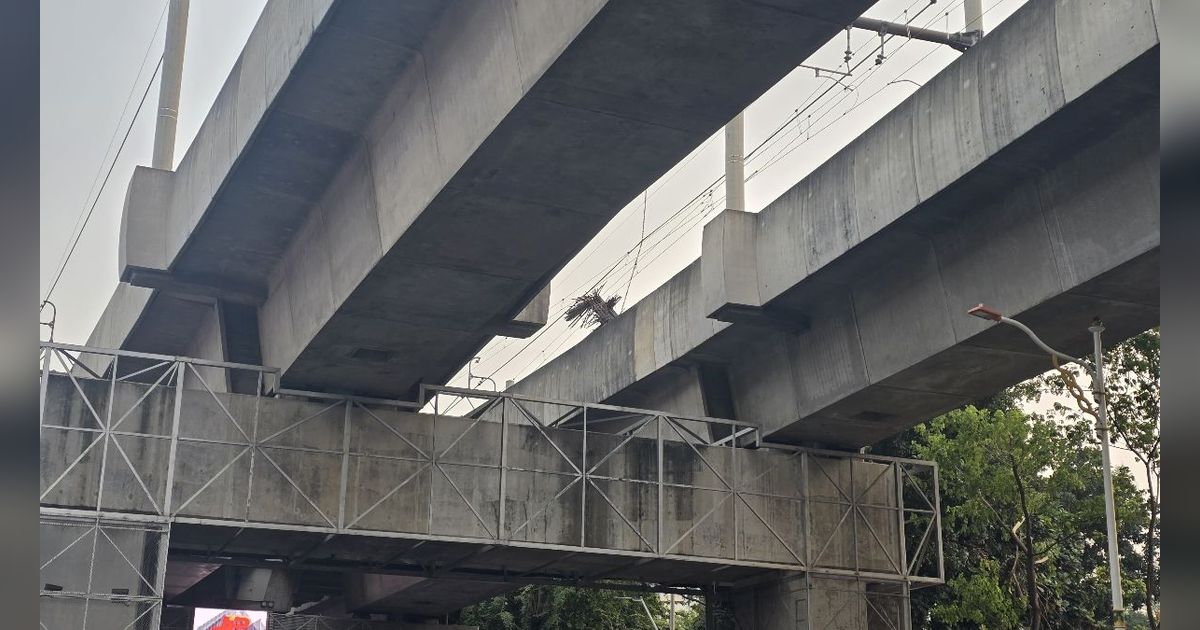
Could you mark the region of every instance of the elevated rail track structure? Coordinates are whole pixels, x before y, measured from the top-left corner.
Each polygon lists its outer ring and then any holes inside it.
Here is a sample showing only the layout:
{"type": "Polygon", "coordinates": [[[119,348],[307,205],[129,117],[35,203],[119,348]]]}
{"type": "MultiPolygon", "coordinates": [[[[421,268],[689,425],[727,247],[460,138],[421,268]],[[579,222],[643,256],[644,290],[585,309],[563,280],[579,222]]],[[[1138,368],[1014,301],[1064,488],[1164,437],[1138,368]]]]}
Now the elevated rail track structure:
{"type": "Polygon", "coordinates": [[[743,628],[907,629],[908,593],[943,581],[937,463],[866,455],[858,449],[1044,370],[1049,364],[1023,337],[965,316],[981,300],[1019,316],[1054,346],[1075,353],[1091,343],[1085,323],[1099,315],[1111,343],[1158,324],[1158,1],[1031,0],[971,47],[877,123],[757,214],[728,209],[704,227],[700,259],[576,345],[500,393],[443,386],[494,336],[526,337],[547,324],[550,279],[627,203],[869,8],[867,0],[458,1],[270,0],[197,135],[174,171],[139,167],[130,181],[120,230],[119,285],[86,345],[42,344],[40,393],[43,626],[46,630],[160,630],[164,605],[261,608],[331,617],[376,614],[432,619],[528,582],[698,593],[729,605],[743,628]]]}

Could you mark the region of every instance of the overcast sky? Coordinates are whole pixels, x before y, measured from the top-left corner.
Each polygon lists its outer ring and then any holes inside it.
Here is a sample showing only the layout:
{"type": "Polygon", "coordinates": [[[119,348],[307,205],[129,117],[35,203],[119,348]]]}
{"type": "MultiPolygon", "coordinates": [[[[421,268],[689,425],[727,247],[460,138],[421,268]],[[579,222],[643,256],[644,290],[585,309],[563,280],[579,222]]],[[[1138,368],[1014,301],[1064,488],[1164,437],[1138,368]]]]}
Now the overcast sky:
{"type": "MultiPolygon", "coordinates": [[[[41,26],[41,285],[44,298],[81,218],[95,202],[95,210],[52,298],[58,307],[56,341],[84,343],[117,284],[116,246],[123,199],[133,168],[150,162],[158,82],[148,83],[162,52],[166,0],[43,0],[41,26]],[[149,92],[103,192],[94,200],[147,85],[149,92]]],[[[838,83],[807,68],[798,68],[750,106],[745,115],[747,152],[778,131],[771,141],[747,160],[747,211],[758,212],[886,113],[960,54],[944,46],[896,38],[885,43],[883,64],[875,64],[878,35],[854,30],[849,46],[856,52],[850,64],[864,63],[838,83]]],[[[568,301],[603,277],[603,294],[624,296],[619,311],[639,300],[699,256],[701,226],[723,208],[723,187],[706,188],[723,174],[723,136],[720,131],[630,203],[552,281],[551,319],[560,316],[568,301]],[[639,251],[644,210],[646,238],[639,251]]],[[[191,0],[175,161],[185,153],[267,0],[191,0]]],[[[522,377],[580,340],[588,331],[567,326],[560,318],[531,340],[498,338],[482,350],[474,374],[491,375],[499,384],[522,377]]],[[[963,28],[962,0],[881,0],[868,12],[869,16],[948,30],[963,28]]],[[[813,55],[806,65],[845,70],[846,34],[841,33],[813,55]]],[[[1021,5],[1025,0],[984,0],[985,26],[992,29],[1021,5]]],[[[1117,462],[1132,463],[1127,453],[1116,452],[1117,462]]],[[[466,386],[465,370],[452,383],[466,386]]]]}

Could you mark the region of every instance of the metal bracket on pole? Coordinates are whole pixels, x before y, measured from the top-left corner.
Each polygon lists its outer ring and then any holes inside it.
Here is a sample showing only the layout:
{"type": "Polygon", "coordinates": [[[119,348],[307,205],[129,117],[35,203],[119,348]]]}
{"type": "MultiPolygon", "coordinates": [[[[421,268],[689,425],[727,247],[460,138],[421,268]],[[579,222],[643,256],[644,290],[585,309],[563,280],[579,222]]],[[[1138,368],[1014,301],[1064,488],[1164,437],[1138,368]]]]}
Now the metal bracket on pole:
{"type": "Polygon", "coordinates": [[[982,31],[976,30],[965,32],[945,32],[911,25],[864,17],[859,17],[852,22],[853,27],[878,33],[882,35],[897,35],[930,42],[947,45],[961,52],[965,51],[975,45],[982,38],[982,31]]]}
{"type": "Polygon", "coordinates": [[[1107,549],[1114,629],[1122,629],[1126,627],[1121,577],[1120,556],[1118,546],[1115,505],[1110,448],[1110,429],[1107,412],[1103,349],[1101,335],[1105,328],[1101,320],[1095,319],[1088,330],[1092,333],[1095,365],[1092,375],[1092,387],[1097,406],[1098,435],[1101,445],[1102,469],[1105,498],[1107,549]]]}
{"type": "Polygon", "coordinates": [[[796,67],[814,70],[816,78],[821,78],[823,73],[830,75],[836,75],[844,77],[853,77],[852,73],[844,71],[816,66],[805,64],[800,64],[796,67]]]}

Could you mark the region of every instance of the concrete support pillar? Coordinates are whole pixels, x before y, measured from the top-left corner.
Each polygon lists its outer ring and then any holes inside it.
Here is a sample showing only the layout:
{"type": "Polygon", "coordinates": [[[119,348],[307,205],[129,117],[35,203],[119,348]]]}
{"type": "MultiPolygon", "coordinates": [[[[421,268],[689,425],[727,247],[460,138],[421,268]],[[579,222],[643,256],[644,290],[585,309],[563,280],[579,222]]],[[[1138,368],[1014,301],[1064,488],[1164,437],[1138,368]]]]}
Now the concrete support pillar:
{"type": "Polygon", "coordinates": [[[182,74],[189,8],[189,0],[171,0],[169,8],[159,100],[159,107],[154,140],[152,166],[157,169],[172,170],[174,165],[174,153],[182,79],[182,74]]]}
{"type": "Polygon", "coordinates": [[[541,291],[513,317],[494,322],[491,331],[494,335],[521,338],[528,338],[547,324],[550,300],[551,285],[547,284],[541,291]]]}
{"type": "MultiPolygon", "coordinates": [[[[189,357],[213,361],[227,361],[225,338],[223,327],[223,310],[221,301],[210,298],[188,298],[197,303],[196,308],[204,310],[199,327],[183,355],[189,357]]],[[[216,393],[230,392],[229,370],[215,367],[197,366],[194,373],[189,373],[185,378],[185,387],[192,389],[206,388],[216,393]],[[196,373],[203,379],[203,383],[195,377],[196,373]]]]}
{"type": "Polygon", "coordinates": [[[757,272],[757,215],[741,211],[725,210],[703,227],[702,236],[701,276],[705,309],[708,317],[724,321],[740,321],[757,315],[762,303],[759,293],[759,284],[757,272]]]}
{"type": "Polygon", "coordinates": [[[965,0],[964,5],[964,32],[970,33],[974,32],[982,35],[984,30],[982,0],[965,0]]]}
{"type": "Polygon", "coordinates": [[[726,210],[745,211],[744,138],[744,112],[741,112],[725,126],[725,148],[726,160],[725,164],[726,210]]]}
{"type": "Polygon", "coordinates": [[[909,602],[902,584],[874,583],[854,578],[820,577],[802,573],[793,573],[772,581],[764,582],[731,591],[721,592],[706,597],[706,627],[727,630],[738,628],[754,628],[758,630],[881,630],[895,628],[906,630],[911,627],[908,614],[909,602]]]}
{"type": "Polygon", "coordinates": [[[377,611],[385,611],[398,602],[404,600],[403,591],[426,581],[420,577],[379,574],[357,573],[349,573],[344,576],[344,604],[347,612],[366,613],[377,611]]]}
{"type": "Polygon", "coordinates": [[[239,602],[258,602],[265,608],[278,611],[287,611],[293,606],[293,590],[291,577],[286,571],[278,569],[260,568],[244,568],[239,571],[235,600],[239,602]]]}

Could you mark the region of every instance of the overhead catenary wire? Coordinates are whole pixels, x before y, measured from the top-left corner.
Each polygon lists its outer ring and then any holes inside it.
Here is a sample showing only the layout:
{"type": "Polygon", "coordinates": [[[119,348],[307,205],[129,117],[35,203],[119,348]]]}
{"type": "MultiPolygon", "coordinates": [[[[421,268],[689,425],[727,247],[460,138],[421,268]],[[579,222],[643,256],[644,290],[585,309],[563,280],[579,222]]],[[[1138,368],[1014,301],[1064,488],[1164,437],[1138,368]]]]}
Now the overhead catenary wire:
{"type": "Polygon", "coordinates": [[[642,217],[640,235],[638,242],[638,250],[635,256],[633,264],[633,271],[626,286],[624,295],[622,299],[622,310],[626,309],[626,302],[630,288],[637,269],[638,261],[644,241],[647,207],[647,198],[645,193],[643,194],[642,217]]]}
{"type": "Polygon", "coordinates": [[[72,230],[68,244],[56,264],[56,275],[42,300],[43,304],[49,299],[57,286],[65,270],[92,215],[123,149],[163,62],[161,55],[121,142],[98,191],[96,187],[117,137],[131,101],[162,26],[170,1],[164,3],[154,30],[151,36],[136,74],[131,84],[120,114],[116,122],[106,150],[98,165],[72,230]],[[89,208],[88,199],[93,199],[89,208]]]}
{"type": "Polygon", "coordinates": [[[161,56],[149,81],[127,129],[108,169],[98,191],[89,207],[79,230],[75,234],[50,286],[42,301],[48,300],[56,289],[70,260],[76,249],[90,219],[93,215],[105,188],[115,168],[120,155],[126,144],[134,126],[162,64],[161,56]]]}
{"type": "MultiPolygon", "coordinates": [[[[806,109],[797,108],[789,118],[780,125],[752,151],[746,156],[747,162],[758,151],[767,149],[777,136],[802,115],[806,109]]],[[[869,46],[872,40],[868,40],[850,52],[846,61],[847,69],[847,74],[851,74],[865,62],[868,57],[864,56],[861,61],[851,67],[848,61],[869,46]]],[[[923,1],[927,2],[926,6],[910,18],[906,19],[906,24],[916,19],[934,3],[927,0],[916,0],[903,10],[902,14],[906,14],[916,4],[923,1]]],[[[830,85],[813,103],[817,102],[835,86],[830,85]]],[[[830,80],[840,84],[834,77],[821,77],[830,80]]],[[[814,91],[820,89],[819,85],[814,91]]]]}
{"type": "MultiPolygon", "coordinates": [[[[896,76],[896,78],[877,89],[868,96],[845,111],[836,119],[828,123],[817,131],[818,134],[825,129],[836,123],[838,119],[845,116],[852,110],[864,105],[880,93],[887,87],[893,84],[907,81],[921,87],[921,84],[902,77],[928,58],[939,48],[931,48],[928,52],[907,68],[896,76]]],[[[788,155],[805,142],[793,140],[770,161],[759,170],[764,170],[788,155]]],[[[997,0],[983,13],[985,14],[1006,0],[997,0]]],[[[830,108],[815,121],[819,122],[832,110],[830,108]]],[[[904,47],[912,39],[906,39],[897,49],[897,51],[904,47]]],[[[870,73],[880,66],[869,69],[863,80],[869,77],[870,73]]],[[[962,0],[960,0],[949,10],[953,10],[957,6],[962,4],[962,0]]],[[[927,24],[937,20],[939,16],[933,16],[927,24]]],[[[750,175],[752,178],[758,171],[750,175]]]]}

